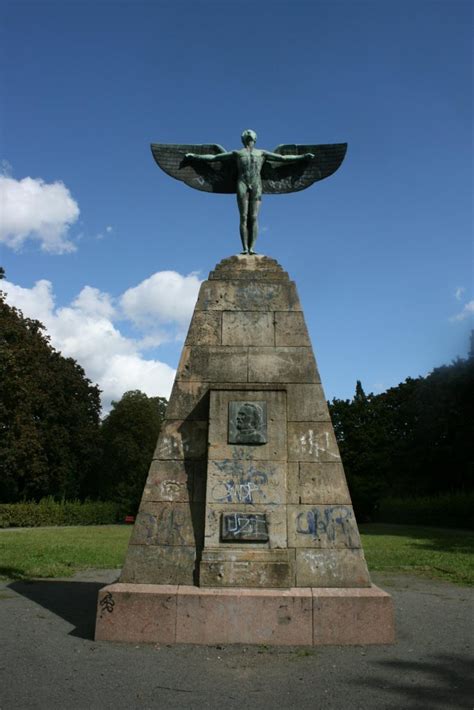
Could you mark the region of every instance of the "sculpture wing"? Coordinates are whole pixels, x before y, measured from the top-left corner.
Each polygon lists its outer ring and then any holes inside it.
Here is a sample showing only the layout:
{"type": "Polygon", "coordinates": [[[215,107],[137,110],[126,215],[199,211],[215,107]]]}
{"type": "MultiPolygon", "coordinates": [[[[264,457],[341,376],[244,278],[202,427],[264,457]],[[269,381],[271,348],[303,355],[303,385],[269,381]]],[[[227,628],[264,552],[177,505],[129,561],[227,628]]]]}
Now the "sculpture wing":
{"type": "Polygon", "coordinates": [[[203,191],[219,193],[236,193],[236,166],[234,160],[209,162],[184,158],[187,152],[202,155],[214,155],[227,152],[222,146],[215,144],[192,145],[174,144],[151,144],[151,149],[155,160],[162,170],[172,177],[184,182],[191,187],[203,191]]]}
{"type": "Polygon", "coordinates": [[[313,153],[316,158],[292,163],[281,163],[265,161],[261,174],[264,194],[275,194],[286,193],[303,190],[315,182],[329,176],[337,170],[343,161],[347,148],[347,142],[339,144],[311,145],[287,144],[279,146],[272,152],[283,155],[301,155],[307,153],[313,153]]]}

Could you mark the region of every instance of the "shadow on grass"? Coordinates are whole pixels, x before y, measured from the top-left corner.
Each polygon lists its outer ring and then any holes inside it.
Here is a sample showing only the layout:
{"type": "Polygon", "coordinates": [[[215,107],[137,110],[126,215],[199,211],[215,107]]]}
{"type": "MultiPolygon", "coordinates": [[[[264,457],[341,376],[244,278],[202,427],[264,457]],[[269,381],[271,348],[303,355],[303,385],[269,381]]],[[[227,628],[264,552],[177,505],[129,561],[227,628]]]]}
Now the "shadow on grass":
{"type": "Polygon", "coordinates": [[[471,707],[474,693],[474,684],[472,678],[472,659],[459,655],[440,654],[431,656],[425,661],[412,661],[390,660],[378,661],[374,663],[370,676],[352,681],[355,685],[380,691],[381,688],[386,695],[384,706],[384,710],[398,710],[402,707],[406,710],[463,710],[471,707]],[[391,694],[392,704],[388,698],[391,694]]]}
{"type": "Polygon", "coordinates": [[[474,532],[466,530],[457,530],[389,524],[376,523],[372,524],[361,524],[359,529],[362,534],[373,536],[395,536],[407,538],[407,543],[412,547],[431,551],[448,552],[465,552],[470,553],[474,552],[474,532]]]}
{"type": "Polygon", "coordinates": [[[27,598],[52,612],[74,626],[70,635],[89,640],[94,640],[96,607],[97,603],[98,591],[105,586],[105,582],[87,582],[43,580],[13,581],[8,587],[22,596],[27,598]]]}

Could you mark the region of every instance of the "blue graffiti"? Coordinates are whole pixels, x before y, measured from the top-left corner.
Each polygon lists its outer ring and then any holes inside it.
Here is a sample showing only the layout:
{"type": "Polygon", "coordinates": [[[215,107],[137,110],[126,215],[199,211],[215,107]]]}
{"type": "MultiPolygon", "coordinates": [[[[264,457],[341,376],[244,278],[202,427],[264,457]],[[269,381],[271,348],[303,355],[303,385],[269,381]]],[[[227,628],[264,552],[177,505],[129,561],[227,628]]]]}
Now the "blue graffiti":
{"type": "Polygon", "coordinates": [[[353,513],[350,507],[344,506],[332,506],[323,509],[313,508],[308,511],[299,513],[296,519],[296,529],[297,533],[311,536],[313,540],[317,540],[322,536],[326,536],[330,542],[335,542],[339,533],[347,538],[349,545],[352,545],[352,536],[354,532],[353,519],[353,513]]]}

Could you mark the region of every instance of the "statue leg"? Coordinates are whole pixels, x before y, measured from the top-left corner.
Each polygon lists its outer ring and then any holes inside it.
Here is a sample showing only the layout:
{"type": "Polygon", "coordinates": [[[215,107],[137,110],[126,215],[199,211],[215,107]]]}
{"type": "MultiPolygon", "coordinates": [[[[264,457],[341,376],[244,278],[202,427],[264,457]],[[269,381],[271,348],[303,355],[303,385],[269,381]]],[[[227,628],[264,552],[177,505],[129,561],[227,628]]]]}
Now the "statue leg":
{"type": "Polygon", "coordinates": [[[261,199],[255,199],[251,201],[249,207],[248,227],[249,239],[249,254],[255,254],[254,247],[257,238],[258,230],[258,214],[260,207],[261,203],[261,199]]]}
{"type": "Polygon", "coordinates": [[[242,245],[242,254],[249,254],[249,247],[248,242],[249,236],[247,224],[248,218],[249,200],[248,191],[237,191],[237,199],[240,216],[240,234],[242,245]]]}

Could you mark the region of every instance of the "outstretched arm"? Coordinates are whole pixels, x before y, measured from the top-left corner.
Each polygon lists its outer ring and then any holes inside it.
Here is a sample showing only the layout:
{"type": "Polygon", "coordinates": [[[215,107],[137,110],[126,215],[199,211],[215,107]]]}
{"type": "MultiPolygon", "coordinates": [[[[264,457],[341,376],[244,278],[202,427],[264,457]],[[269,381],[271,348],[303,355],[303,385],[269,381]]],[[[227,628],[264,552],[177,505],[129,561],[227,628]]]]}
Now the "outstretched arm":
{"type": "Polygon", "coordinates": [[[225,153],[220,153],[213,155],[203,155],[192,153],[186,153],[184,157],[188,160],[200,160],[210,162],[221,161],[225,161],[230,159],[234,157],[234,152],[223,152],[225,153]]]}
{"type": "Polygon", "coordinates": [[[262,151],[265,158],[271,162],[297,162],[305,160],[315,159],[315,155],[312,153],[307,153],[300,155],[283,155],[266,151],[262,151]]]}

